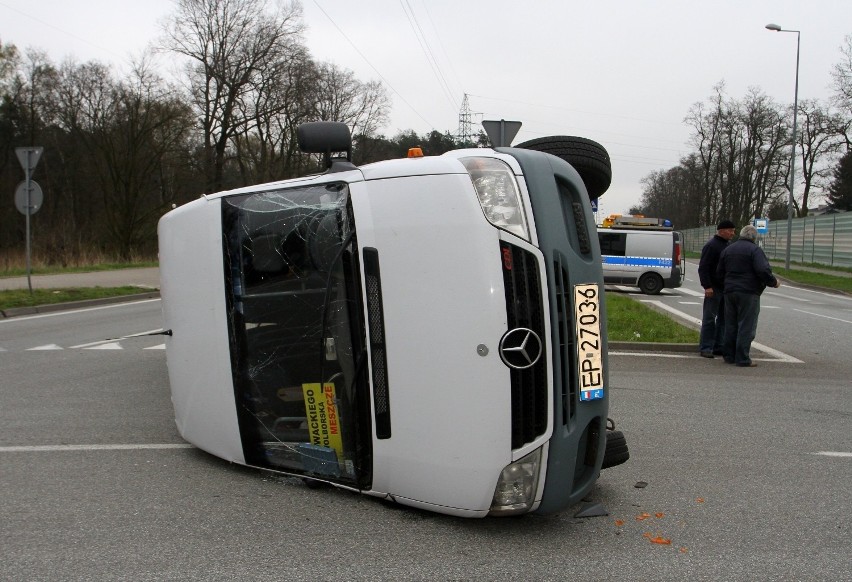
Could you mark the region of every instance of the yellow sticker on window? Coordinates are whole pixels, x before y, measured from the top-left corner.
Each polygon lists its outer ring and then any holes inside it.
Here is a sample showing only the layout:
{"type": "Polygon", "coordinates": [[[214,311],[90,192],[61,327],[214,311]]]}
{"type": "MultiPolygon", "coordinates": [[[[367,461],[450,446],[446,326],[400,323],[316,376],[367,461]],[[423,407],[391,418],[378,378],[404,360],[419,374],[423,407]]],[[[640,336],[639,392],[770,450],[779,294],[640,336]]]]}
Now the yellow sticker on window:
{"type": "Polygon", "coordinates": [[[342,459],[343,449],[340,426],[335,397],[335,387],[333,383],[327,383],[322,386],[318,383],[308,383],[302,385],[306,413],[311,444],[330,448],[336,451],[338,459],[342,459]]]}

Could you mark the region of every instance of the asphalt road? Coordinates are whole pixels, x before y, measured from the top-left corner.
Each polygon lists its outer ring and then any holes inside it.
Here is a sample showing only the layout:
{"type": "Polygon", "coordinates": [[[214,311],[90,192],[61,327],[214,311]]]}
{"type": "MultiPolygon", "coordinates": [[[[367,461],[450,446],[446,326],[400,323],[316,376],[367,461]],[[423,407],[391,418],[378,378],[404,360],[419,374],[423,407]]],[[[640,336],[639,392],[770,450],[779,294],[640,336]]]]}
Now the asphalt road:
{"type": "MultiPolygon", "coordinates": [[[[852,480],[850,354],[829,366],[813,350],[804,329],[790,334],[779,307],[762,312],[759,342],[799,362],[768,353],[759,358],[759,368],[741,369],[691,354],[613,354],[611,358],[611,414],[627,436],[632,456],[626,464],[604,471],[589,500],[602,503],[609,515],[577,519],[573,510],[551,517],[467,520],[391,506],[377,500],[330,488],[310,490],[297,480],[233,466],[184,444],[174,428],[161,335],[142,335],[162,327],[159,300],[0,320],[0,577],[11,580],[566,580],[852,580],[848,485],[852,480]]],[[[812,316],[809,334],[826,335],[843,322],[812,316]]],[[[687,295],[671,301],[687,313],[687,295]]],[[[834,309],[834,318],[850,320],[849,311],[834,309]]]]}

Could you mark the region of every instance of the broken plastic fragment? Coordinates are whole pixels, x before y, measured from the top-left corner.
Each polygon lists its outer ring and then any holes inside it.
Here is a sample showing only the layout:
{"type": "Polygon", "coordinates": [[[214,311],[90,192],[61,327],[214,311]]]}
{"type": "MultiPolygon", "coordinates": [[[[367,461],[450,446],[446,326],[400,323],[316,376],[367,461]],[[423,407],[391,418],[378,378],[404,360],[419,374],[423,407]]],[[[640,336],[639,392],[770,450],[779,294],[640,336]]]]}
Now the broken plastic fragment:
{"type": "Polygon", "coordinates": [[[584,504],[578,512],[573,516],[577,518],[596,517],[609,515],[608,512],[602,504],[598,502],[584,504]]]}

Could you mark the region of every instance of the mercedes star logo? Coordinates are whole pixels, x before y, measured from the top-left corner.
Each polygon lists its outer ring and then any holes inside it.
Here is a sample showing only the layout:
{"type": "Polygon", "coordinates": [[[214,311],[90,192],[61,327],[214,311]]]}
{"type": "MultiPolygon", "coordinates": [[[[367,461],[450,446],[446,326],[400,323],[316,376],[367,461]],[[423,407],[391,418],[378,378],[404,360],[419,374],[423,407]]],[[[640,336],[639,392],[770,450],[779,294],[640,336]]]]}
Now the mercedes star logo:
{"type": "Polygon", "coordinates": [[[543,349],[542,342],[539,336],[533,330],[526,328],[516,328],[507,332],[502,338],[499,345],[499,351],[502,361],[508,366],[515,369],[525,369],[534,365],[540,359],[543,349]]]}

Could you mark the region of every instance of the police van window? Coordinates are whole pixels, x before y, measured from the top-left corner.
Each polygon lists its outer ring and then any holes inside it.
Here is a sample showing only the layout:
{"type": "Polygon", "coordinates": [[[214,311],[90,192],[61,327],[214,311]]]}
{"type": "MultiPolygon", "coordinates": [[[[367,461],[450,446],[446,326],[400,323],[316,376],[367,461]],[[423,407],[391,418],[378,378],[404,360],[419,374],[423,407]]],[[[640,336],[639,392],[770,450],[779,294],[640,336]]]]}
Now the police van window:
{"type": "Polygon", "coordinates": [[[616,256],[626,256],[626,234],[612,233],[608,233],[598,232],[599,238],[601,254],[603,255],[616,256]]]}

